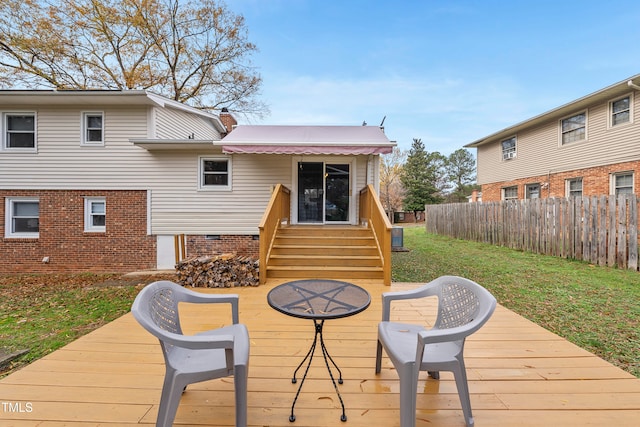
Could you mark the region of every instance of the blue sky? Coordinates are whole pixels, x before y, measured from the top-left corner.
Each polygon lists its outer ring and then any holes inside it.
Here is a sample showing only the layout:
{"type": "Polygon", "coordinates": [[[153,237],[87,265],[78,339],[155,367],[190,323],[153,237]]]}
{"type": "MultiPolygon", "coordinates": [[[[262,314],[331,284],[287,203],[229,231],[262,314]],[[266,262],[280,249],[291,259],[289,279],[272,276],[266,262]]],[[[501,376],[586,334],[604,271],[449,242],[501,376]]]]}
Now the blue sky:
{"type": "Polygon", "coordinates": [[[468,143],[640,73],[640,1],[596,0],[568,1],[430,0],[226,0],[230,10],[245,17],[250,39],[260,51],[251,58],[263,79],[262,97],[272,112],[266,117],[245,122],[253,124],[310,125],[379,125],[385,116],[385,133],[407,151],[414,138],[421,138],[428,151],[447,155],[468,143]]]}

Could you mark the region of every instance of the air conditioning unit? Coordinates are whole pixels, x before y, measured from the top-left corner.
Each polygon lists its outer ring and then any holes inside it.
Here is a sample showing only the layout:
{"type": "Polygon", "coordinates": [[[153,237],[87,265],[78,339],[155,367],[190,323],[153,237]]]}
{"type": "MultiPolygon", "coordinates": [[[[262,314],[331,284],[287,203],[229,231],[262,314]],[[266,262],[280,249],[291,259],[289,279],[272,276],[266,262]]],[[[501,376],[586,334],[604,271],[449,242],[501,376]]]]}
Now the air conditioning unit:
{"type": "Polygon", "coordinates": [[[512,159],[516,157],[516,153],[512,151],[512,152],[503,153],[503,160],[507,160],[512,159]]]}

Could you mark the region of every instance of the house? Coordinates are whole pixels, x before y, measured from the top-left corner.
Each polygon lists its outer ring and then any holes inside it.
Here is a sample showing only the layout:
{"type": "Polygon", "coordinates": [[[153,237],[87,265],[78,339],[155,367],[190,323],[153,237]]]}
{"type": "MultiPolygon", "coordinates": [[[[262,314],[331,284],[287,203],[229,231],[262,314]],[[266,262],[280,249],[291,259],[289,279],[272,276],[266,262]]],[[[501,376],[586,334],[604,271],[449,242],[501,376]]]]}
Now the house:
{"type": "Polygon", "coordinates": [[[103,271],[123,272],[136,270],[173,268],[178,257],[226,251],[256,257],[260,251],[259,226],[276,186],[286,186],[291,193],[290,224],[359,225],[359,190],[371,184],[377,191],[379,154],[389,152],[394,145],[379,127],[356,126],[237,126],[235,118],[225,110],[212,114],[145,91],[10,91],[0,91],[2,147],[0,151],[0,192],[4,235],[0,242],[0,272],[103,271]]]}
{"type": "Polygon", "coordinates": [[[482,188],[482,200],[486,201],[631,193],[640,194],[640,119],[637,115],[640,110],[640,74],[629,78],[574,101],[470,143],[464,147],[477,149],[477,179],[482,188]]]}

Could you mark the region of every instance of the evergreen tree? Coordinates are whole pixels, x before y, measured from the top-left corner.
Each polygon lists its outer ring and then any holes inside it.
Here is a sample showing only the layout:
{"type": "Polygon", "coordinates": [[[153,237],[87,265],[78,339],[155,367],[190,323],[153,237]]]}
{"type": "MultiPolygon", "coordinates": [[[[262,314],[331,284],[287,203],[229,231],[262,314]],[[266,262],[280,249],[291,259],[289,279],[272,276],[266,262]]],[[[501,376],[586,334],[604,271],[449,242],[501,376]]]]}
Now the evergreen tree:
{"type": "Polygon", "coordinates": [[[466,197],[470,194],[473,189],[473,184],[476,178],[475,175],[476,165],[474,157],[468,150],[462,149],[458,149],[447,158],[445,167],[448,180],[453,184],[454,188],[452,193],[449,198],[449,202],[458,202],[465,201],[466,197]]]}
{"type": "Polygon", "coordinates": [[[406,191],[406,195],[404,201],[404,209],[415,212],[424,210],[425,204],[438,204],[441,200],[437,184],[441,177],[441,173],[442,157],[439,153],[428,153],[425,149],[424,145],[421,139],[414,138],[413,142],[401,175],[401,181],[406,191]]]}

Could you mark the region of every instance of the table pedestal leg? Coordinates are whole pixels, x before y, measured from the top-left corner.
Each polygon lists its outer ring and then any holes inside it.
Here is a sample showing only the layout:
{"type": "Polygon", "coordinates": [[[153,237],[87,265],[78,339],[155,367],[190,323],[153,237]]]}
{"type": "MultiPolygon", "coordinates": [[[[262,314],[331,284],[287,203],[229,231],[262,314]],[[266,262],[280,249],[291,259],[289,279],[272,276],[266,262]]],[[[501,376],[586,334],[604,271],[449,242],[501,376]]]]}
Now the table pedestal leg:
{"type": "Polygon", "coordinates": [[[298,371],[308,358],[308,363],[306,367],[291,408],[290,422],[295,422],[294,408],[310,367],[315,351],[316,346],[319,338],[322,352],[325,363],[335,390],[341,404],[342,410],[341,421],[346,421],[347,419],[345,411],[345,407],[337,385],[332,372],[329,362],[330,361],[338,372],[339,376],[338,381],[339,385],[343,383],[342,372],[330,355],[324,343],[323,336],[323,328],[324,320],[314,320],[315,330],[314,340],[308,352],[302,361],[295,370],[291,381],[295,384],[297,381],[296,376],[298,371]]]}

